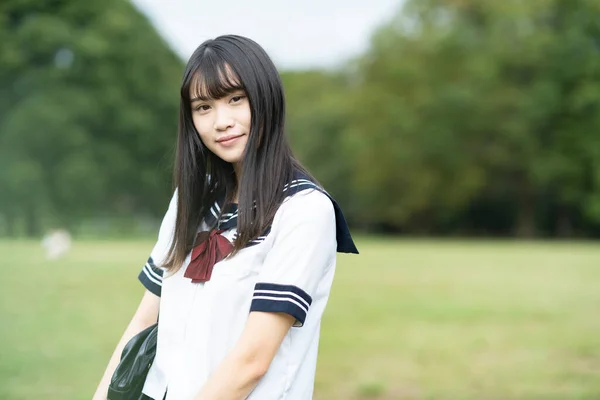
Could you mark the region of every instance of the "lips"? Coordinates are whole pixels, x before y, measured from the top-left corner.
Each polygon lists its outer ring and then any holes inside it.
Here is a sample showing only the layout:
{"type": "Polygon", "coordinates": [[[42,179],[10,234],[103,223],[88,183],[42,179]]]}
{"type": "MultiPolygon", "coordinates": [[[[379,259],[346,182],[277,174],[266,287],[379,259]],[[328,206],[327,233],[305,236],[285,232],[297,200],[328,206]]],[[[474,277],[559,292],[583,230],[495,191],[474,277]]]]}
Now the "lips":
{"type": "Polygon", "coordinates": [[[217,138],[217,143],[224,146],[229,146],[233,144],[240,138],[245,135],[241,134],[239,135],[230,135],[222,137],[218,139],[217,138]]]}

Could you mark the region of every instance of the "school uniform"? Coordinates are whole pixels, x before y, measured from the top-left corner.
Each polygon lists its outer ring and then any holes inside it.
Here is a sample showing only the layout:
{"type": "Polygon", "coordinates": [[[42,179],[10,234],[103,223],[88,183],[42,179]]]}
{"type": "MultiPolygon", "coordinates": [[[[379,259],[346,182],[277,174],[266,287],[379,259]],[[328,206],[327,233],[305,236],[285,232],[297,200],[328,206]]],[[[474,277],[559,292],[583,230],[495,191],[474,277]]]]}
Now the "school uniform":
{"type": "MultiPolygon", "coordinates": [[[[283,188],[287,196],[275,215],[272,225],[266,232],[232,257],[217,262],[209,273],[200,279],[192,272],[198,251],[191,251],[182,267],[175,274],[167,275],[158,266],[164,262],[174,232],[177,202],[177,191],[173,196],[159,232],[158,240],[138,278],[148,290],[161,297],[159,326],[156,358],[149,372],[143,392],[154,399],[179,400],[191,400],[197,395],[212,373],[231,350],[241,335],[250,311],[283,312],[295,317],[296,321],[285,337],[266,374],[247,398],[253,400],[303,400],[312,399],[317,358],[321,318],[327,303],[336,267],[336,252],[358,253],[341,210],[333,198],[304,176],[298,176],[283,188]]],[[[236,236],[237,208],[235,204],[225,205],[217,201],[199,227],[199,231],[206,231],[219,219],[216,234],[232,243],[236,236]]]]}

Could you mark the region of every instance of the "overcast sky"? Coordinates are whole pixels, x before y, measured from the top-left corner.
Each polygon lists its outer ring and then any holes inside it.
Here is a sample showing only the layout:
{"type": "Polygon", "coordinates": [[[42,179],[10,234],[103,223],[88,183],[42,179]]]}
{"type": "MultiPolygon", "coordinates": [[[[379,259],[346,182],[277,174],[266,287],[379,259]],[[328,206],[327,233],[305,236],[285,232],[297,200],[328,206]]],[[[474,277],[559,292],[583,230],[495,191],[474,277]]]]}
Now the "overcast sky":
{"type": "Polygon", "coordinates": [[[363,51],[368,45],[371,32],[390,17],[398,8],[401,0],[237,0],[230,1],[224,0],[132,0],[136,5],[149,17],[162,35],[186,61],[194,50],[203,40],[227,33],[237,34],[249,37],[264,47],[280,68],[328,67],[333,66],[363,51]]]}

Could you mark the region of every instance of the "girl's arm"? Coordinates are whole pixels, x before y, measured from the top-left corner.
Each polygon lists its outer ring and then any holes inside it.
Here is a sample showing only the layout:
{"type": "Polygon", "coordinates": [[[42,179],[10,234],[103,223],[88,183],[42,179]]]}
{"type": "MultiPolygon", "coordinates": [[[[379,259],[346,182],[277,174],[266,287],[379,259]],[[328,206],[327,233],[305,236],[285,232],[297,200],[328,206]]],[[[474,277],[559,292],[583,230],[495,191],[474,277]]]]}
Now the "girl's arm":
{"type": "Polygon", "coordinates": [[[236,345],[211,376],[196,398],[196,400],[236,400],[245,399],[266,373],[285,336],[296,319],[287,313],[251,312],[249,316],[243,332],[236,345]]]}
{"type": "Polygon", "coordinates": [[[93,397],[93,400],[107,400],[108,387],[112,376],[120,360],[121,353],[124,347],[131,338],[146,328],[157,322],[160,302],[160,297],[146,290],[137,310],[131,320],[114,351],[102,378],[93,397]]]}
{"type": "MultiPolygon", "coordinates": [[[[282,205],[274,219],[270,235],[274,235],[273,244],[265,258],[258,276],[247,322],[240,338],[232,350],[218,367],[197,396],[195,400],[241,400],[246,398],[266,373],[289,329],[296,323],[299,330],[304,323],[312,302],[322,301],[328,295],[331,279],[328,287],[316,292],[325,275],[334,269],[337,242],[336,235],[336,220],[333,204],[327,196],[317,191],[311,191],[307,193],[294,195],[282,205]],[[276,300],[261,299],[260,292],[266,289],[280,293],[276,300]]],[[[316,321],[321,318],[322,311],[313,312],[312,318],[316,321]]]]}

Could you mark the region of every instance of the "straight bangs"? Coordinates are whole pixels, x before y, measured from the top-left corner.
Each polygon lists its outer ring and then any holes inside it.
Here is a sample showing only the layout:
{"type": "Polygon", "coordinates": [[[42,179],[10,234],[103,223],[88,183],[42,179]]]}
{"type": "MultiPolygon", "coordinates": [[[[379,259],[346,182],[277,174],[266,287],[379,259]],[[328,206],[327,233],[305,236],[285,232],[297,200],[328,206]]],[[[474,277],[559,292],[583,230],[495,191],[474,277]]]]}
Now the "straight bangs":
{"type": "Polygon", "coordinates": [[[245,91],[245,88],[237,73],[235,73],[229,63],[222,57],[217,52],[207,49],[199,59],[195,69],[190,72],[189,77],[182,86],[181,95],[188,105],[195,100],[201,100],[206,101],[220,99],[236,91],[241,90],[245,91]]]}

